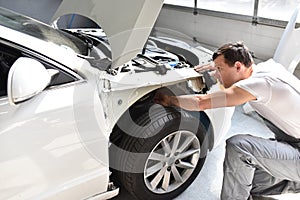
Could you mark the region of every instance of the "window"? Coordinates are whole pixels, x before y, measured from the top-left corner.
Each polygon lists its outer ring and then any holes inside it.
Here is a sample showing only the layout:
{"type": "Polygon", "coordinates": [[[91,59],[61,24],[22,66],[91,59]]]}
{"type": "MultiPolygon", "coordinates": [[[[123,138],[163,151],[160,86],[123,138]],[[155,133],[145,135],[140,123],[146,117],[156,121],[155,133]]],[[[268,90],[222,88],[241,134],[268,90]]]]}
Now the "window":
{"type": "Polygon", "coordinates": [[[254,12],[254,1],[256,0],[198,0],[197,3],[198,8],[210,10],[218,11],[236,14],[248,15],[252,16],[254,12]]]}
{"type": "Polygon", "coordinates": [[[59,70],[59,73],[53,77],[49,86],[55,86],[64,84],[72,82],[78,80],[77,78],[60,69],[59,69],[47,62],[32,56],[17,49],[7,45],[3,44],[0,43],[0,97],[2,96],[6,96],[7,94],[7,84],[8,74],[11,67],[16,60],[20,57],[32,57],[32,58],[37,60],[43,64],[47,69],[54,69],[59,70]]]}
{"type": "Polygon", "coordinates": [[[188,7],[194,7],[194,0],[164,0],[164,3],[167,4],[178,5],[188,7]]]}
{"type": "Polygon", "coordinates": [[[83,55],[88,55],[87,43],[72,35],[59,30],[54,29],[49,26],[32,19],[7,10],[0,8],[0,24],[6,27],[31,36],[41,39],[50,43],[56,44],[60,46],[65,46],[73,50],[77,53],[83,55]]]}
{"type": "MultiPolygon", "coordinates": [[[[296,8],[300,5],[300,0],[197,0],[197,8],[202,9],[221,12],[243,15],[254,17],[253,19],[256,19],[256,17],[261,18],[272,19],[267,22],[271,25],[277,24],[274,20],[281,21],[288,21],[296,8]],[[255,9],[255,2],[258,5],[255,9]],[[254,16],[256,12],[258,16],[254,16]]],[[[165,0],[164,3],[168,4],[179,5],[189,7],[195,7],[195,0],[165,0]]],[[[299,15],[297,22],[300,22],[300,17],[299,15]]]]}
{"type": "Polygon", "coordinates": [[[0,97],[2,96],[6,96],[7,94],[7,81],[9,70],[11,66],[15,61],[19,56],[20,58],[21,53],[10,47],[5,45],[0,44],[0,97]]]}
{"type": "MultiPolygon", "coordinates": [[[[277,20],[288,21],[296,8],[300,5],[300,0],[259,0],[258,15],[258,17],[268,18],[277,20]]],[[[298,17],[298,22],[300,22],[299,19],[298,17]]]]}

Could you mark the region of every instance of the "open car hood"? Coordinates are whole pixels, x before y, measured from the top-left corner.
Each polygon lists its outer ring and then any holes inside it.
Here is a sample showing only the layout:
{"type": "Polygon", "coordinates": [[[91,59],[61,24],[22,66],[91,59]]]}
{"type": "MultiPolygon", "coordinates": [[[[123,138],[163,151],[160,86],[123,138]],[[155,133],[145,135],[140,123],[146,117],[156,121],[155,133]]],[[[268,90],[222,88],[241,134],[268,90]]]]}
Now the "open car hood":
{"type": "Polygon", "coordinates": [[[127,62],[133,58],[139,53],[141,52],[146,42],[163,4],[163,0],[63,0],[53,17],[52,21],[66,14],[79,14],[88,17],[98,23],[107,35],[112,51],[112,68],[115,68],[127,62]]]}

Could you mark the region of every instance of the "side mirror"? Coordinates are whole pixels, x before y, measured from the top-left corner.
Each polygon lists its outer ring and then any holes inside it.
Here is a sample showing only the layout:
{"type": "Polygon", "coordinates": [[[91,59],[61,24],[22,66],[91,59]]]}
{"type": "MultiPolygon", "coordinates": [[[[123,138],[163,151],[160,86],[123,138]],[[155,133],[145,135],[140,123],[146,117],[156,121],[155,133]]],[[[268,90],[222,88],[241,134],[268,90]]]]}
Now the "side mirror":
{"type": "Polygon", "coordinates": [[[51,76],[54,74],[52,69],[50,73],[43,65],[43,64],[31,58],[21,57],[16,60],[12,66],[9,71],[8,78],[7,87],[8,91],[7,91],[9,102],[13,105],[27,100],[33,97],[45,89],[49,84],[51,80],[51,76]]]}

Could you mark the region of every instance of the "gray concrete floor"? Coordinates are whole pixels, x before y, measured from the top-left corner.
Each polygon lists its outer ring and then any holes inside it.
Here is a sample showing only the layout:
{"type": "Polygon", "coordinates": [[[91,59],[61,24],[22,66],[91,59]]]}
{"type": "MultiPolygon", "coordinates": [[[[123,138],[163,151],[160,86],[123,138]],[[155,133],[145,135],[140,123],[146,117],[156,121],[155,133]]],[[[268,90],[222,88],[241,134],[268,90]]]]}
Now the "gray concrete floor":
{"type": "MultiPolygon", "coordinates": [[[[251,134],[259,136],[268,138],[273,136],[272,134],[264,124],[260,117],[258,117],[254,112],[248,115],[243,113],[242,107],[236,107],[232,120],[232,126],[226,136],[224,140],[208,154],[207,158],[202,170],[191,186],[174,200],[221,200],[219,199],[222,184],[223,170],[223,161],[225,153],[225,139],[237,133],[242,134],[251,134]]],[[[274,199],[281,200],[300,200],[300,194],[285,194],[283,195],[270,196],[274,199]]],[[[120,188],[120,195],[113,199],[118,200],[127,200],[132,199],[124,189],[120,188]]]]}

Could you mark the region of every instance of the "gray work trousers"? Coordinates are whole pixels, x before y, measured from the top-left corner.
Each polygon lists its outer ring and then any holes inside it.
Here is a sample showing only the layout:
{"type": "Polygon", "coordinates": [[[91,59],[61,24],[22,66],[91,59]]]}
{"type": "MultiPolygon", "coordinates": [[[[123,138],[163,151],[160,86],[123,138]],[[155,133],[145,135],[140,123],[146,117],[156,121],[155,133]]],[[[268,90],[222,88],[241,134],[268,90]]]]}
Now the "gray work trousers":
{"type": "Polygon", "coordinates": [[[221,200],[247,200],[250,196],[273,195],[291,192],[296,193],[300,192],[300,152],[299,148],[294,147],[284,142],[279,142],[275,140],[267,139],[249,135],[237,135],[230,138],[226,141],[226,151],[224,163],[224,173],[222,190],[221,195],[221,200]]]}

